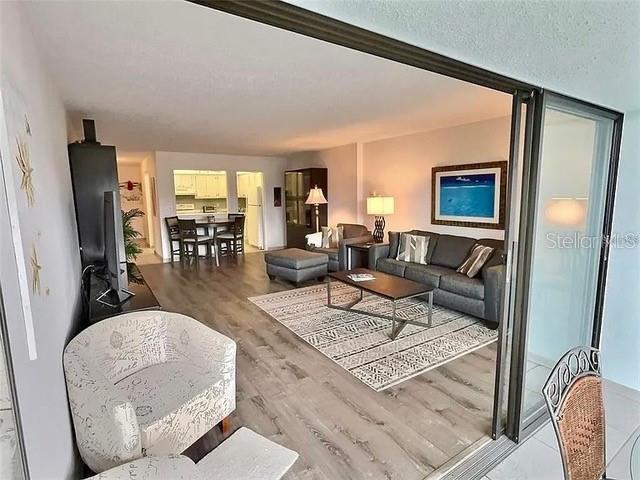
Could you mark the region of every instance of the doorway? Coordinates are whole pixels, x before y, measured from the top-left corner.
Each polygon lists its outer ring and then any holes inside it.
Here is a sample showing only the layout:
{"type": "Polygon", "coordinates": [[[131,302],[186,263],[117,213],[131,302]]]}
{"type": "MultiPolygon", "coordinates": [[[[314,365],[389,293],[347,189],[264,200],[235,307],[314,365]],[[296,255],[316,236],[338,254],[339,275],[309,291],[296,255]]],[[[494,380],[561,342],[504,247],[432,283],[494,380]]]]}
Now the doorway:
{"type": "Polygon", "coordinates": [[[245,214],[245,225],[244,246],[246,252],[257,251],[264,250],[265,241],[264,202],[264,186],[263,173],[255,171],[238,171],[236,174],[237,196],[238,212],[245,214]]]}

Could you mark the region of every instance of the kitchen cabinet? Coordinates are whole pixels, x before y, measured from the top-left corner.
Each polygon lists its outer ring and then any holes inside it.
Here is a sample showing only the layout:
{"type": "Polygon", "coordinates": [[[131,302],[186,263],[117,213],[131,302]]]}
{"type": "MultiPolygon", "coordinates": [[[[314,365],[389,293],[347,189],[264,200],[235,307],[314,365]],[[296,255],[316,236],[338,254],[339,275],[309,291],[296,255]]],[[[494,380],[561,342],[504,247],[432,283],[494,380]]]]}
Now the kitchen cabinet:
{"type": "Polygon", "coordinates": [[[174,176],[174,186],[176,195],[196,195],[196,175],[192,174],[175,173],[174,176]]]}
{"type": "Polygon", "coordinates": [[[238,198],[247,198],[249,190],[249,184],[250,174],[241,174],[237,176],[237,192],[238,198]]]}
{"type": "Polygon", "coordinates": [[[227,196],[226,174],[197,174],[195,180],[195,198],[201,199],[212,198],[226,198],[227,196]]]}

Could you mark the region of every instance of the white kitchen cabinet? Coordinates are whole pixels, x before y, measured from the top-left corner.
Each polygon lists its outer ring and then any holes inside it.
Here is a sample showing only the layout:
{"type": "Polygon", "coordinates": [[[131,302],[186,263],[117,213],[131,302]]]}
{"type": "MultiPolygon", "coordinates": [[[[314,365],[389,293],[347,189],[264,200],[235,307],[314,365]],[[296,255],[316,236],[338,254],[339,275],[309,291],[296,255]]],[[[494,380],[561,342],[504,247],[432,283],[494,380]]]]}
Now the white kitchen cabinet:
{"type": "Polygon", "coordinates": [[[209,175],[198,174],[200,175],[196,175],[195,182],[196,187],[195,192],[195,197],[199,199],[208,198],[214,198],[209,195],[209,190],[208,179],[209,175]]]}
{"type": "Polygon", "coordinates": [[[176,195],[196,195],[196,175],[190,174],[175,173],[174,176],[174,186],[176,195]]]}
{"type": "Polygon", "coordinates": [[[197,174],[195,181],[195,197],[199,199],[218,198],[227,198],[226,174],[197,174]]]}

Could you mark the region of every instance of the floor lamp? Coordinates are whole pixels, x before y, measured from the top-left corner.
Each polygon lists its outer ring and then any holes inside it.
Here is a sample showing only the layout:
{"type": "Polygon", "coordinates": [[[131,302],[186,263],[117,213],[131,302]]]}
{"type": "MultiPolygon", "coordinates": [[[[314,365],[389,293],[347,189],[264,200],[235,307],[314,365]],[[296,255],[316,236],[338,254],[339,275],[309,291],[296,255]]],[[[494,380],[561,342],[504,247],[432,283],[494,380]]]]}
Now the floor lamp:
{"type": "Polygon", "coordinates": [[[309,195],[305,203],[306,204],[315,206],[316,226],[316,232],[320,232],[319,207],[320,204],[326,204],[328,203],[321,189],[316,186],[310,190],[309,195]]]}
{"type": "Polygon", "coordinates": [[[394,214],[394,198],[392,197],[378,196],[374,195],[367,198],[367,214],[375,216],[375,222],[374,224],[375,228],[373,232],[374,241],[377,243],[383,242],[384,238],[384,230],[385,224],[384,215],[394,214]]]}

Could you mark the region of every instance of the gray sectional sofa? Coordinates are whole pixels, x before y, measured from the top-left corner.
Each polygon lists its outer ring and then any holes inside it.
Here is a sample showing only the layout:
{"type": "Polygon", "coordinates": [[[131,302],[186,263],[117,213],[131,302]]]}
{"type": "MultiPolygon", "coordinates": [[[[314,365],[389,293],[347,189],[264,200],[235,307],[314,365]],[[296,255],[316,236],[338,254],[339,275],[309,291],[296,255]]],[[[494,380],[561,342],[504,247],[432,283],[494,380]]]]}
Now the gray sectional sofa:
{"type": "Polygon", "coordinates": [[[430,237],[427,253],[427,265],[396,260],[400,236],[400,232],[389,232],[389,244],[375,244],[369,251],[369,268],[413,280],[434,287],[434,303],[484,319],[490,327],[497,328],[500,319],[504,284],[504,260],[503,241],[492,239],[475,239],[467,237],[439,234],[432,232],[414,230],[406,233],[430,237]],[[495,250],[476,277],[472,278],[456,272],[476,243],[493,247],[495,250]]]}

